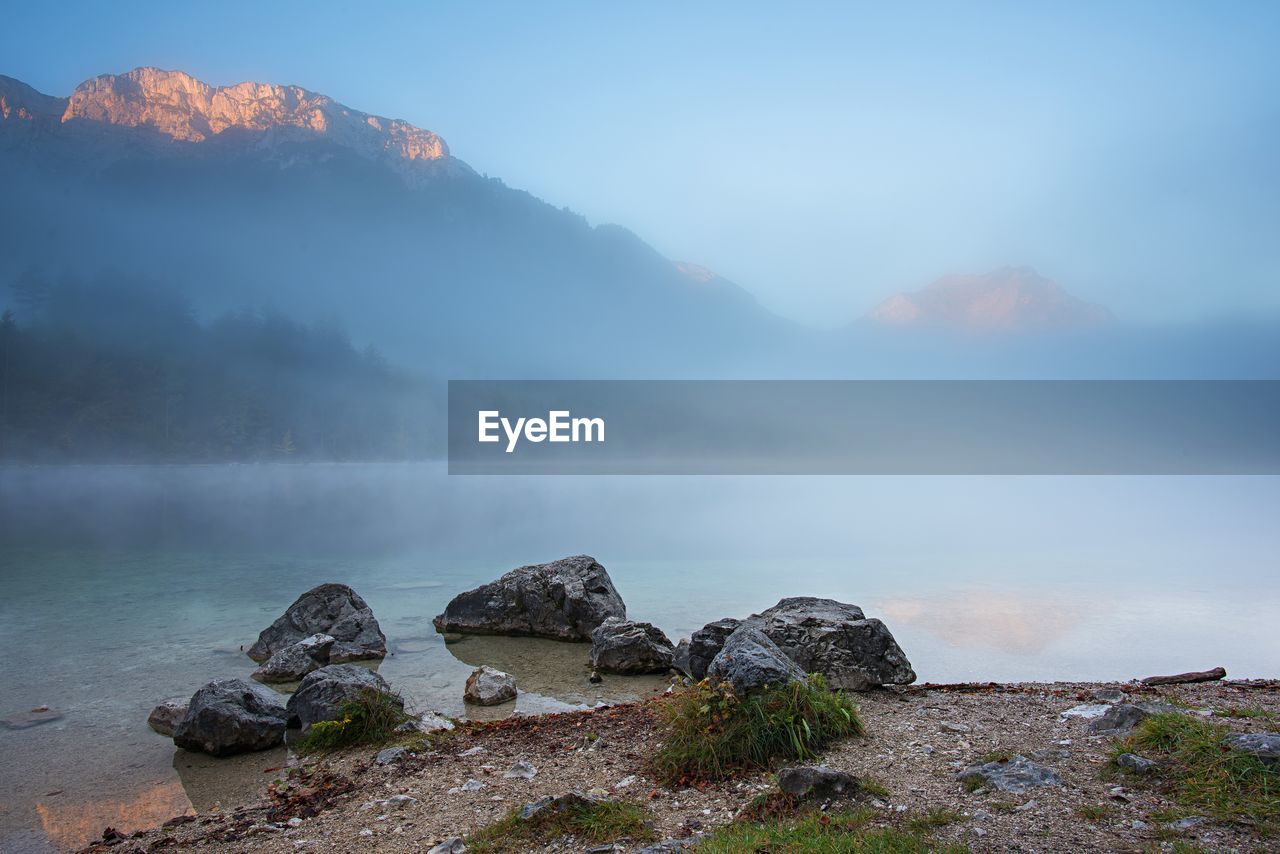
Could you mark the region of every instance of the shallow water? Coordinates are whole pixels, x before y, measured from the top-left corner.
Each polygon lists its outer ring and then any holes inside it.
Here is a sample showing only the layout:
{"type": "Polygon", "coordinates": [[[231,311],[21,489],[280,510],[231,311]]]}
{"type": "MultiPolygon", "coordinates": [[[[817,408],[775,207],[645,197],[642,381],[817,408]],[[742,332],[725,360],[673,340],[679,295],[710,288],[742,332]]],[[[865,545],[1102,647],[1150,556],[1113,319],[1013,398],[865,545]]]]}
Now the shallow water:
{"type": "Polygon", "coordinates": [[[247,677],[255,665],[240,651],[301,592],[322,581],[349,582],[368,600],[386,632],[391,653],[379,670],[418,707],[463,715],[462,684],[474,665],[487,662],[514,673],[523,691],[518,706],[531,712],[645,694],[661,687],[661,679],[587,681],[586,647],[549,641],[473,638],[446,647],[429,622],[452,596],[517,565],[585,551],[605,563],[633,617],[654,621],[675,640],[712,618],[756,612],[786,595],[823,595],[854,602],[886,620],[924,681],[1114,679],[1224,665],[1232,676],[1274,676],[1279,650],[1273,627],[1279,596],[1278,478],[449,478],[439,466],[300,466],[0,468],[1,716],[46,703],[64,713],[62,719],[25,730],[0,730],[0,851],[76,846],[111,826],[124,830],[154,824],[189,809],[231,803],[272,778],[283,750],[226,761],[185,754],[145,727],[150,706],[221,676],[247,677]]]}

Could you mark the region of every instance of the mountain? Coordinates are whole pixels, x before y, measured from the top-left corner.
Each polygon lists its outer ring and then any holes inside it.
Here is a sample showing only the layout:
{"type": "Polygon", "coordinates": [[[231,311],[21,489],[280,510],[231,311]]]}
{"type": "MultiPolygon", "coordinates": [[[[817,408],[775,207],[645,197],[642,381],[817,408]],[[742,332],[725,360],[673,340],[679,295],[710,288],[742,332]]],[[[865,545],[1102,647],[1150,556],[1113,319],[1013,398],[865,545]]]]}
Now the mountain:
{"type": "Polygon", "coordinates": [[[972,332],[1088,329],[1109,323],[1113,315],[1104,307],[1086,302],[1071,295],[1055,282],[1026,267],[1004,267],[982,275],[950,275],[940,278],[923,290],[896,294],[883,301],[868,314],[869,321],[888,327],[931,327],[972,332]]]}
{"type": "Polygon", "coordinates": [[[639,376],[769,371],[798,338],[793,325],[764,310],[745,290],[719,277],[699,282],[619,225],[598,225],[478,173],[451,153],[442,136],[400,120],[369,115],[300,87],[258,83],[212,86],[181,72],[141,68],[84,82],[66,98],[47,96],[12,78],[0,77],[0,233],[0,288],[30,273],[93,279],[104,270],[177,288],[204,317],[246,306],[266,306],[304,322],[338,322],[357,342],[374,343],[399,363],[445,376],[639,376]]]}

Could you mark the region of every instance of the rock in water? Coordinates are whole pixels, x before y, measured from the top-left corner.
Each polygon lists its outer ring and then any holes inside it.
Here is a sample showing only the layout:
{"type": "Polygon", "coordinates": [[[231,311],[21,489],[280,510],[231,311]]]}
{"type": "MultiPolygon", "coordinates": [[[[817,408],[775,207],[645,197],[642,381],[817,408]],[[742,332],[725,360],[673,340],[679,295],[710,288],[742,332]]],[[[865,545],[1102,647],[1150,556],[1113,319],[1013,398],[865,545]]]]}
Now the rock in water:
{"type": "Polygon", "coordinates": [[[276,652],[316,634],[330,635],[336,640],[329,650],[329,663],[342,663],[356,660],[379,659],[386,657],[386,640],[374,615],[364,600],[347,585],[334,583],[320,585],[303,594],[270,626],[262,632],[247,654],[255,661],[265,662],[276,652]]]}
{"type": "Polygon", "coordinates": [[[403,709],[403,700],[391,693],[389,684],[378,674],[362,666],[350,664],[340,664],[323,667],[307,675],[287,702],[287,718],[290,726],[301,726],[304,731],[314,722],[339,719],[341,713],[339,708],[343,703],[358,698],[364,690],[371,690],[386,694],[392,698],[393,703],[403,709]]]}
{"type": "Polygon", "coordinates": [[[174,698],[162,702],[153,709],[148,718],[147,723],[155,732],[172,738],[178,725],[187,713],[189,706],[188,700],[183,698],[174,698]]]}
{"type": "Polygon", "coordinates": [[[595,670],[618,674],[664,673],[672,667],[674,652],[670,641],[661,630],[648,623],[609,617],[592,632],[591,664],[595,670]]]}
{"type": "Polygon", "coordinates": [[[822,798],[853,794],[858,790],[859,782],[857,777],[849,773],[820,766],[800,766],[781,769],[777,775],[778,788],[784,793],[793,797],[804,797],[813,796],[822,798]]]}
{"type": "Polygon", "coordinates": [[[962,781],[974,778],[980,778],[987,786],[1005,792],[1020,794],[1030,788],[1049,785],[1054,786],[1061,785],[1063,781],[1055,772],[1020,755],[1016,755],[1006,762],[990,762],[968,768],[958,774],[956,779],[962,781]]]}
{"type": "Polygon", "coordinates": [[[811,597],[785,598],[762,613],[751,617],[746,622],[757,625],[781,650],[807,673],[822,673],[832,689],[859,691],[886,684],[909,684],[917,679],[910,663],[885,625],[878,619],[867,619],[860,608],[833,600],[811,597]]]}
{"type": "Polygon", "coordinates": [[[277,651],[252,674],[253,678],[265,683],[280,683],[297,682],[307,674],[329,663],[330,651],[335,642],[335,637],[323,634],[315,634],[277,651]]]}
{"type": "Polygon", "coordinates": [[[516,699],[517,690],[514,678],[509,674],[483,664],[475,670],[467,679],[464,691],[464,699],[468,702],[483,706],[496,705],[516,699]]]}
{"type": "Polygon", "coordinates": [[[207,683],[192,696],[186,714],[175,729],[173,738],[175,745],[184,749],[222,756],[271,748],[282,742],[286,726],[286,710],[279,695],[266,687],[238,679],[223,679],[207,683]]]}
{"type": "Polygon", "coordinates": [[[682,650],[678,649],[674,663],[677,668],[695,680],[704,679],[711,662],[720,651],[728,637],[740,626],[742,621],[732,618],[725,618],[707,624],[693,633],[688,641],[681,641],[682,650]]]}
{"type": "Polygon", "coordinates": [[[538,565],[523,566],[510,571],[495,581],[456,596],[433,622],[438,633],[449,633],[535,636],[574,641],[589,640],[592,631],[609,617],[626,618],[625,606],[605,569],[593,557],[581,555],[538,565]]]}
{"type": "Polygon", "coordinates": [[[729,682],[737,695],[745,696],[768,686],[780,686],[805,679],[806,675],[792,660],[788,658],[771,639],[754,626],[745,625],[738,628],[729,638],[709,666],[706,675],[713,683],[729,682]]]}

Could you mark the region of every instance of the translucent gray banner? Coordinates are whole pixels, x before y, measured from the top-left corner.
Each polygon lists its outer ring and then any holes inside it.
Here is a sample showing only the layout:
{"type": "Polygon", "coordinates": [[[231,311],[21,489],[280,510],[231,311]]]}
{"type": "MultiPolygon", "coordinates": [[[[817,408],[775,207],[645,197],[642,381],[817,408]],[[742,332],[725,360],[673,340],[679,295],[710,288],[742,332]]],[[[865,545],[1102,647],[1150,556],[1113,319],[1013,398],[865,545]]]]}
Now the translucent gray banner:
{"type": "Polygon", "coordinates": [[[1280,474],[1280,381],[450,381],[448,445],[450,474],[883,474],[1026,475],[1280,474]]]}

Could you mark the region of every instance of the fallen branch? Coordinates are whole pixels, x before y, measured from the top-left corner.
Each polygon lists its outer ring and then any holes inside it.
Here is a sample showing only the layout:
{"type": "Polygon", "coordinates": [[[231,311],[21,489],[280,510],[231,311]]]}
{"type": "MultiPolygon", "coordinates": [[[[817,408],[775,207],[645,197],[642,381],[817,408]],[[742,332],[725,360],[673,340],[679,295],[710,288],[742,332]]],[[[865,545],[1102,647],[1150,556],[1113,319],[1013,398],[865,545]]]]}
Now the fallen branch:
{"type": "Polygon", "coordinates": [[[1210,670],[1199,672],[1190,672],[1166,676],[1153,676],[1144,678],[1140,680],[1142,684],[1150,686],[1193,683],[1216,681],[1225,678],[1227,672],[1221,667],[1216,667],[1210,670]]]}

